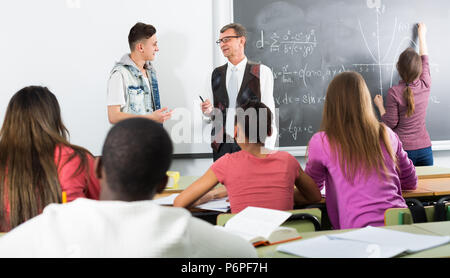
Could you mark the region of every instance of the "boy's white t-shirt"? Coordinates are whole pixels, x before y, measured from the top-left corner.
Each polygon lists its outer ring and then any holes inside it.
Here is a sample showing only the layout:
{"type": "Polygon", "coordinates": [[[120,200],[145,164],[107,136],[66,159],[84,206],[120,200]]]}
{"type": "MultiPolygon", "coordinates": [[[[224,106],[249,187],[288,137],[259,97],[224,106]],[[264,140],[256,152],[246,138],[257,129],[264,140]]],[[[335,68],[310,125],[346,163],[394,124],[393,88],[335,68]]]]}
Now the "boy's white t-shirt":
{"type": "Polygon", "coordinates": [[[124,83],[123,78],[120,72],[116,71],[116,72],[112,74],[108,82],[107,95],[107,104],[108,106],[113,105],[119,105],[122,107],[121,108],[126,105],[126,100],[124,88],[124,83]]]}
{"type": "MultiPolygon", "coordinates": [[[[107,104],[108,106],[115,105],[120,105],[122,109],[126,104],[126,95],[123,78],[120,72],[116,70],[111,76],[108,83],[107,92],[107,104]]],[[[144,80],[149,89],[151,90],[149,78],[145,77],[144,76],[144,80]]]]}
{"type": "Polygon", "coordinates": [[[43,213],[20,225],[0,238],[0,257],[185,257],[256,257],[256,250],[250,243],[239,237],[215,228],[213,225],[192,216],[186,209],[160,206],[151,201],[126,202],[120,201],[99,201],[80,198],[72,202],[65,204],[51,204],[44,209],[43,213]]]}

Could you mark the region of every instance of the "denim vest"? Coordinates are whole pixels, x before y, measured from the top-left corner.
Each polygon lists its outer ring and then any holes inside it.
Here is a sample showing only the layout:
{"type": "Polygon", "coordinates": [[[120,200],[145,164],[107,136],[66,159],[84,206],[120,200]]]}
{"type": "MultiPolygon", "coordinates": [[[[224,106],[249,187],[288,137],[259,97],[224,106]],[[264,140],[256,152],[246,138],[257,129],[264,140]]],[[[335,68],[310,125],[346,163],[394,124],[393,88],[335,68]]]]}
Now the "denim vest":
{"type": "MultiPolygon", "coordinates": [[[[159,103],[159,101],[155,102],[154,96],[152,88],[149,88],[147,84],[144,80],[144,77],[141,71],[131,65],[127,65],[119,64],[114,67],[111,73],[112,74],[117,71],[121,73],[124,83],[124,89],[126,102],[125,106],[121,108],[121,112],[129,113],[131,114],[142,115],[151,113],[159,108],[155,107],[155,103],[159,103]]],[[[147,68],[146,70],[150,86],[152,87],[151,70],[147,68]]]]}

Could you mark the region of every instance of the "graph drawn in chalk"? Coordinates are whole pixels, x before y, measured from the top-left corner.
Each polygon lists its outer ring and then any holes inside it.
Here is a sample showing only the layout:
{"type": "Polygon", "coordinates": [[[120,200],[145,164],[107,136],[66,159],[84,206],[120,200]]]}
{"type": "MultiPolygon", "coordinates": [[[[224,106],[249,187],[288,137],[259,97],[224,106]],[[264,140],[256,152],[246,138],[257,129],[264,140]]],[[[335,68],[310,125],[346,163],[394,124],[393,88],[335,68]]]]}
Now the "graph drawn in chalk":
{"type": "MultiPolygon", "coordinates": [[[[397,37],[398,33],[404,32],[409,30],[413,27],[409,24],[403,23],[399,23],[397,17],[394,18],[394,26],[389,45],[383,56],[381,52],[380,41],[380,20],[386,9],[386,5],[382,5],[382,0],[367,0],[367,7],[374,10],[376,15],[375,31],[376,43],[376,49],[374,52],[369,45],[360,19],[358,18],[359,29],[366,48],[373,62],[364,64],[353,64],[353,66],[357,68],[359,72],[368,72],[371,67],[373,72],[375,68],[378,74],[379,88],[379,94],[384,95],[383,80],[383,71],[390,73],[390,87],[393,87],[393,78],[396,71],[396,62],[386,60],[393,48],[394,42],[397,37]]],[[[401,40],[396,49],[394,57],[397,58],[402,50],[401,47],[407,43],[417,48],[417,44],[409,37],[405,36],[401,40]]]]}

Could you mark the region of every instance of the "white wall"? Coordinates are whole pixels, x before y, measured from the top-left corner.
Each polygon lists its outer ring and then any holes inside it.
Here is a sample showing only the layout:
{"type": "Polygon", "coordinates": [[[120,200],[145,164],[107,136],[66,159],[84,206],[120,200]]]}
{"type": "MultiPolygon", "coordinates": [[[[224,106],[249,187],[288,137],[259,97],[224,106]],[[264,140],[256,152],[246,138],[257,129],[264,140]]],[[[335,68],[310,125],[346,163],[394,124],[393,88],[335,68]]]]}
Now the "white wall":
{"type": "MultiPolygon", "coordinates": [[[[13,1],[0,1],[0,35],[2,39],[0,46],[0,59],[2,63],[0,70],[1,85],[0,102],[0,121],[3,121],[4,113],[11,96],[21,88],[31,85],[46,85],[57,97],[61,106],[63,120],[71,135],[71,142],[85,147],[95,154],[99,155],[106,134],[110,126],[107,119],[106,108],[106,88],[110,70],[123,54],[129,52],[127,38],[130,29],[138,20],[156,26],[158,42],[160,50],[154,62],[158,75],[162,105],[171,109],[182,108],[199,111],[198,92],[202,90],[205,78],[212,71],[215,47],[215,36],[212,29],[213,23],[213,2],[209,0],[127,0],[17,0],[13,1]]],[[[176,153],[210,152],[209,143],[175,145],[176,153]]],[[[166,124],[169,130],[174,121],[166,124]]]]}

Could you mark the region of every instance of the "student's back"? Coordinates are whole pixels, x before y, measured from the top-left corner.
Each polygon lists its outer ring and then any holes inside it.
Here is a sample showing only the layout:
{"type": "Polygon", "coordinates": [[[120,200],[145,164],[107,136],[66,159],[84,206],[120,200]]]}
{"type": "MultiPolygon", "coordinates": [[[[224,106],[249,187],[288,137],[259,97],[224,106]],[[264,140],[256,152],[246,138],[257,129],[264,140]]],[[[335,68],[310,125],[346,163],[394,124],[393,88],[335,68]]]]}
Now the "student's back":
{"type": "Polygon", "coordinates": [[[300,166],[297,160],[287,152],[279,151],[270,152],[266,157],[257,157],[241,149],[241,151],[223,156],[212,165],[211,169],[215,174],[220,182],[225,185],[228,193],[232,213],[237,213],[249,206],[260,207],[282,210],[292,210],[294,203],[293,201],[295,180],[298,176],[300,172],[300,166]]]}
{"type": "Polygon", "coordinates": [[[119,122],[110,130],[105,141],[101,157],[97,161],[96,173],[101,183],[101,201],[80,199],[67,204],[54,204],[45,208],[42,214],[26,222],[0,238],[0,257],[176,257],[256,257],[256,251],[250,243],[240,237],[218,230],[213,225],[193,217],[186,209],[159,206],[151,201],[155,193],[161,193],[168,181],[166,173],[170,166],[173,147],[169,136],[160,124],[144,118],[134,118],[119,122]]]}
{"type": "Polygon", "coordinates": [[[298,205],[319,202],[322,197],[314,181],[303,172],[298,161],[293,156],[286,152],[269,150],[264,148],[265,137],[271,135],[272,112],[265,104],[258,101],[250,101],[237,110],[235,118],[235,138],[242,151],[223,156],[214,163],[207,172],[179,195],[174,202],[174,206],[191,207],[195,202],[199,203],[220,197],[228,196],[232,213],[237,213],[249,206],[259,207],[282,210],[292,210],[294,205],[294,196],[299,192],[303,192],[302,199],[298,199],[298,205]],[[210,190],[220,182],[225,186],[226,190],[221,187],[210,190]],[[295,184],[297,190],[293,189],[295,184]]]}
{"type": "Polygon", "coordinates": [[[373,110],[370,94],[364,80],[360,74],[353,72],[345,72],[336,76],[329,84],[324,107],[321,131],[315,134],[310,141],[308,147],[308,159],[305,171],[320,187],[326,186],[326,199],[328,215],[334,228],[339,229],[362,227],[369,225],[379,226],[383,225],[384,213],[386,209],[394,207],[406,207],[401,190],[406,189],[414,189],[417,184],[417,178],[413,164],[408,158],[397,135],[385,125],[378,122],[373,110]]]}
{"type": "Polygon", "coordinates": [[[122,201],[99,201],[84,199],[78,199],[65,205],[57,204],[48,205],[42,214],[28,221],[0,238],[0,257],[127,257],[187,257],[192,258],[201,257],[205,258],[214,257],[252,257],[256,255],[254,248],[246,241],[235,236],[214,228],[211,224],[194,217],[186,209],[159,206],[151,201],[126,202],[122,201]]]}
{"type": "Polygon", "coordinates": [[[408,48],[400,54],[397,64],[397,70],[402,80],[396,85],[389,89],[386,98],[386,107],[384,107],[383,99],[380,94],[375,97],[374,101],[380,112],[381,120],[385,123],[397,133],[409,157],[413,162],[415,166],[428,166],[433,165],[433,158],[431,146],[431,140],[426,127],[426,114],[431,92],[431,79],[428,52],[425,36],[426,32],[426,27],[423,23],[419,23],[418,27],[419,49],[420,55],[412,48],[408,48]]]}
{"type": "Polygon", "coordinates": [[[326,202],[328,214],[334,229],[343,229],[370,226],[384,226],[384,212],[389,208],[403,208],[407,207],[402,196],[402,190],[411,190],[416,188],[417,180],[414,169],[396,134],[390,129],[386,128],[389,133],[389,138],[398,163],[398,171],[395,163],[390,159],[385,147],[382,145],[383,153],[386,158],[385,163],[387,169],[386,176],[382,176],[374,170],[366,174],[362,169],[356,172],[354,181],[350,181],[345,174],[337,157],[332,155],[333,151],[330,146],[328,138],[325,132],[318,132],[310,139],[308,150],[308,162],[304,171],[317,182],[321,189],[326,186],[326,202]]]}

